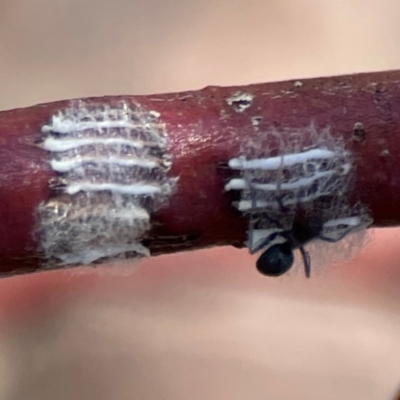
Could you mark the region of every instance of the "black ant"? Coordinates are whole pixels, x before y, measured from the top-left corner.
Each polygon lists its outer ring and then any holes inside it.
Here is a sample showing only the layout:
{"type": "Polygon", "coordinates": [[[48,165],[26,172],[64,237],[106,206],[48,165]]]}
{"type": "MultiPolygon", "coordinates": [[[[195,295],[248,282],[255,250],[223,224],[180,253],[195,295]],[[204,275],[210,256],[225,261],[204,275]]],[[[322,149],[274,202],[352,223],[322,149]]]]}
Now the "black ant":
{"type": "Polygon", "coordinates": [[[263,244],[264,246],[279,236],[285,240],[284,242],[275,244],[268,248],[259,258],[256,263],[257,270],[264,275],[276,277],[285,274],[293,266],[294,260],[293,250],[299,248],[303,261],[306,278],[309,278],[311,271],[310,257],[304,247],[308,243],[319,236],[322,230],[322,224],[311,224],[305,219],[304,215],[300,214],[295,217],[291,230],[278,232],[267,237],[263,244]]]}
{"type": "MultiPolygon", "coordinates": [[[[253,249],[253,253],[261,249],[278,238],[284,239],[282,241],[273,245],[263,252],[256,263],[256,267],[259,272],[264,275],[274,277],[280,276],[288,272],[293,265],[294,261],[293,250],[299,249],[303,262],[305,275],[308,279],[311,274],[311,263],[309,255],[304,246],[313,240],[318,239],[323,241],[332,243],[337,242],[345,237],[351,231],[355,229],[352,226],[340,225],[338,227],[340,231],[338,235],[333,237],[324,234],[324,225],[322,219],[317,217],[307,218],[303,209],[298,209],[292,223],[291,229],[287,230],[279,230],[272,233],[259,244],[256,249],[253,249]]],[[[282,213],[287,211],[279,198],[278,203],[282,213]]],[[[279,221],[267,216],[269,220],[279,227],[280,225],[279,221]]]]}

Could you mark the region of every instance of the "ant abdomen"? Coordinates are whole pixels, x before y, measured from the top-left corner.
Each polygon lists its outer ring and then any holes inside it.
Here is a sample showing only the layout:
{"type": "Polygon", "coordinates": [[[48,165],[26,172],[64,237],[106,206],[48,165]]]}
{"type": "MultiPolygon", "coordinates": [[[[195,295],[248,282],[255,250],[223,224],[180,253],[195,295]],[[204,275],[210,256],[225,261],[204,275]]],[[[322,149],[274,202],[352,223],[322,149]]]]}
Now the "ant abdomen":
{"type": "Polygon", "coordinates": [[[256,263],[257,270],[262,274],[268,276],[275,277],[280,276],[286,273],[292,266],[294,262],[293,248],[290,243],[287,241],[283,243],[276,244],[267,249],[259,258],[256,263]]]}

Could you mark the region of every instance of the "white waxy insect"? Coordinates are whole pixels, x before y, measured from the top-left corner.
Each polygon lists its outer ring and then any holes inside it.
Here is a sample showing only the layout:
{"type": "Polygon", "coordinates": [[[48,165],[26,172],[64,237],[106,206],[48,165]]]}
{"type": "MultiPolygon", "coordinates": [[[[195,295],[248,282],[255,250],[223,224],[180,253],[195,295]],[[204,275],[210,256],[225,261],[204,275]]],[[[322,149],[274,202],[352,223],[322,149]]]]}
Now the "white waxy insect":
{"type": "MultiPolygon", "coordinates": [[[[228,164],[232,169],[240,172],[240,176],[232,178],[225,186],[226,191],[240,191],[240,200],[233,204],[250,219],[247,247],[252,254],[262,252],[256,264],[258,270],[266,276],[279,276],[287,272],[294,263],[293,251],[298,249],[302,257],[306,276],[310,276],[310,258],[305,248],[308,243],[317,240],[333,243],[338,242],[351,233],[368,227],[372,221],[365,209],[361,206],[351,207],[346,200],[346,195],[349,190],[353,169],[352,155],[345,148],[342,141],[334,141],[327,130],[319,134],[311,126],[308,132],[312,131],[313,143],[301,147],[302,133],[287,134],[287,143],[281,138],[285,135],[280,135],[282,145],[278,155],[270,155],[268,149],[259,149],[260,157],[248,158],[244,155],[229,160],[228,164]]],[[[254,143],[250,154],[257,153],[254,143]]]]}
{"type": "Polygon", "coordinates": [[[114,105],[95,104],[79,101],[73,103],[67,108],[52,116],[48,124],[42,127],[43,137],[41,147],[48,152],[50,168],[58,175],[53,187],[57,190],[48,201],[40,205],[38,211],[39,221],[38,232],[41,242],[41,250],[46,258],[63,265],[70,264],[84,264],[96,262],[112,257],[121,257],[126,256],[139,258],[149,255],[149,251],[140,242],[151,227],[150,214],[164,205],[175,188],[177,179],[168,177],[168,172],[171,166],[171,159],[167,151],[165,125],[158,121],[159,114],[151,110],[145,110],[138,104],[129,105],[125,102],[114,105]]]}

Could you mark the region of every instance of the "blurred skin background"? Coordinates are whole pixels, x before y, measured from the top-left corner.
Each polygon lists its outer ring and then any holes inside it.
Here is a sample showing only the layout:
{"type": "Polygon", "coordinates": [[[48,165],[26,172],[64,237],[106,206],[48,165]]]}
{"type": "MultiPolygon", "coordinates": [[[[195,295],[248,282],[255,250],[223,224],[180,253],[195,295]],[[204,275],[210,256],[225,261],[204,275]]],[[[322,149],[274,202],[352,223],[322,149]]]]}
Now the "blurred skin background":
{"type": "MultiPolygon", "coordinates": [[[[313,278],[307,282],[300,270],[280,279],[266,279],[255,271],[255,259],[244,250],[221,248],[153,258],[133,267],[129,262],[115,263],[104,268],[52,272],[0,280],[0,399],[12,400],[27,399],[168,399],[390,399],[400,384],[400,234],[398,229],[376,230],[366,244],[356,243],[353,248],[362,251],[357,258],[332,266],[324,256],[313,259],[313,278]]],[[[208,85],[230,85],[368,71],[400,68],[400,2],[393,0],[251,0],[112,0],[0,0],[0,110],[27,106],[61,99],[118,94],[140,94],[199,89],[208,85]]]]}

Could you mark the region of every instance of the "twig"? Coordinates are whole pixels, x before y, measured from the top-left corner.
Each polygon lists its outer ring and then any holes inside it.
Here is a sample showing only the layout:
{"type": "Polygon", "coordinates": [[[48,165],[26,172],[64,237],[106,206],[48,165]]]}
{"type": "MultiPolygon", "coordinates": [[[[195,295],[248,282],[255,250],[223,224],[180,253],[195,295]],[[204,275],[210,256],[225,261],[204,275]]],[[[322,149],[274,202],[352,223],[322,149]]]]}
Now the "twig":
{"type": "MultiPolygon", "coordinates": [[[[400,223],[400,71],[394,71],[234,87],[208,87],[200,91],[146,96],[115,96],[83,99],[86,107],[98,106],[120,107],[122,103],[134,110],[146,110],[157,118],[157,123],[162,125],[167,141],[166,150],[172,161],[167,177],[177,177],[176,190],[166,204],[151,214],[151,229],[142,241],[154,255],[221,245],[241,247],[246,239],[247,221],[232,205],[236,195],[224,190],[224,185],[235,173],[227,166],[228,160],[238,156],[244,143],[253,139],[255,130],[273,129],[284,135],[287,130],[302,130],[312,125],[319,129],[329,128],[333,138],[343,137],[347,142],[355,162],[356,178],[348,197],[358,199],[370,210],[375,226],[392,226],[400,223]]],[[[70,101],[61,101],[26,108],[0,112],[0,268],[3,275],[43,269],[45,255],[41,254],[36,232],[38,224],[38,206],[53,197],[54,184],[60,177],[49,164],[49,152],[41,147],[46,128],[57,114],[71,106],[70,101]]]]}

